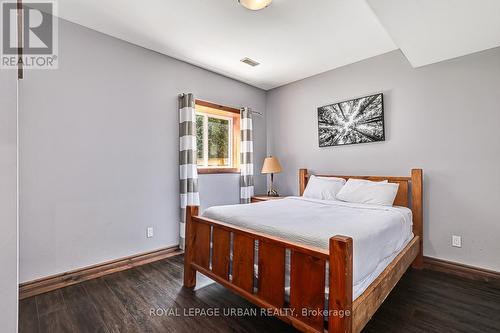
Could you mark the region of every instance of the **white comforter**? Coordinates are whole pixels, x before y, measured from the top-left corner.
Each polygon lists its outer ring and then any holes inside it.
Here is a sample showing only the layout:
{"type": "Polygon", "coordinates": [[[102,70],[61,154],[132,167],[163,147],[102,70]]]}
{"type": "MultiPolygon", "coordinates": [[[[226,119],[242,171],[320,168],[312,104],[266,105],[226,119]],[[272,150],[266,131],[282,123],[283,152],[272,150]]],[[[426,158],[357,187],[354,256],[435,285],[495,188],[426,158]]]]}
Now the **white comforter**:
{"type": "Polygon", "coordinates": [[[311,199],[300,197],[288,197],[283,199],[242,205],[216,206],[208,208],[202,215],[206,217],[308,245],[328,250],[329,244],[329,238],[335,235],[342,235],[352,237],[353,241],[353,299],[357,298],[385,268],[413,237],[412,230],[412,217],[411,210],[405,207],[391,207],[311,199]]]}

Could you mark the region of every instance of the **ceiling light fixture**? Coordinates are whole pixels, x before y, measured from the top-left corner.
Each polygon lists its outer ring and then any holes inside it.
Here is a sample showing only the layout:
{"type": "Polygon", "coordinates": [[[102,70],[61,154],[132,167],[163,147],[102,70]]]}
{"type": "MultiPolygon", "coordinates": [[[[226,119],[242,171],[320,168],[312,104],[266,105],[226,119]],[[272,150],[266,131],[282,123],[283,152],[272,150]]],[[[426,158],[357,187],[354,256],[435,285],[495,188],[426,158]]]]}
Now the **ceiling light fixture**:
{"type": "Polygon", "coordinates": [[[273,0],[238,0],[239,3],[246,8],[252,10],[260,10],[270,5],[272,1],[273,0]]]}

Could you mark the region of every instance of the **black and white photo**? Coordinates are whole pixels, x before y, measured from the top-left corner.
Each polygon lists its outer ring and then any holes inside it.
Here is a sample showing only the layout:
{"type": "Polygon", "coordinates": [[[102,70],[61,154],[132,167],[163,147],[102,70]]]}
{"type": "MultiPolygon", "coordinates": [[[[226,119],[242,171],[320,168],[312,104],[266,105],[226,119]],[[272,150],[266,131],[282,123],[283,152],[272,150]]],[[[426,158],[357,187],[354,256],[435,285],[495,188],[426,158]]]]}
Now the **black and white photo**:
{"type": "Polygon", "coordinates": [[[318,108],[318,126],[319,146],[323,147],[363,143],[385,141],[384,124],[383,101],[383,93],[377,94],[324,106],[318,108]]]}

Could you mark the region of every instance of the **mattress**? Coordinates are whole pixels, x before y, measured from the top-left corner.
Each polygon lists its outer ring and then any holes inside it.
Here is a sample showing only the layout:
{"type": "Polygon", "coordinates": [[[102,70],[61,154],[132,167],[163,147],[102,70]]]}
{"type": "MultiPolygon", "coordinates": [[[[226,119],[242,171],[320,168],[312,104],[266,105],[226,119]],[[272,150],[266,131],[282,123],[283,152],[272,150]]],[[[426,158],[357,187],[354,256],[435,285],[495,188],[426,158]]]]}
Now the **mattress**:
{"type": "MultiPolygon", "coordinates": [[[[273,200],[250,204],[209,207],[202,216],[285,239],[291,241],[328,250],[329,246],[329,240],[332,236],[341,235],[352,237],[353,241],[353,299],[357,299],[409,242],[413,238],[412,227],[412,214],[410,208],[395,206],[391,207],[375,205],[357,204],[335,201],[311,199],[300,197],[289,197],[279,200],[273,200]]],[[[289,267],[287,267],[286,285],[287,289],[289,285],[289,267]]],[[[288,266],[290,261],[287,257],[288,266]]]]}

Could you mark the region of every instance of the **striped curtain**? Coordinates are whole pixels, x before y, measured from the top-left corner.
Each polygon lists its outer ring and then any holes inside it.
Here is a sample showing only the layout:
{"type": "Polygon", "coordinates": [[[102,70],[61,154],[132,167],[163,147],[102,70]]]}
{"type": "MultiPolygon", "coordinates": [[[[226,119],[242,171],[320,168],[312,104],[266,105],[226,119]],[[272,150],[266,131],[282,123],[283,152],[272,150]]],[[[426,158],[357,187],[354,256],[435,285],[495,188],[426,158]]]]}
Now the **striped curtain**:
{"type": "Polygon", "coordinates": [[[181,249],[184,249],[185,231],[186,206],[191,205],[200,205],[199,199],[197,165],[196,123],[195,100],[192,93],[179,95],[179,137],[180,141],[179,148],[180,201],[180,238],[179,245],[181,249]]]}
{"type": "Polygon", "coordinates": [[[241,146],[240,155],[241,159],[240,160],[240,203],[249,203],[254,193],[253,159],[253,136],[251,112],[249,108],[244,107],[240,111],[241,146]]]}

